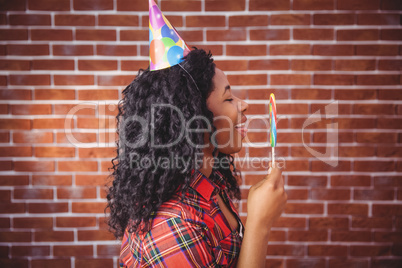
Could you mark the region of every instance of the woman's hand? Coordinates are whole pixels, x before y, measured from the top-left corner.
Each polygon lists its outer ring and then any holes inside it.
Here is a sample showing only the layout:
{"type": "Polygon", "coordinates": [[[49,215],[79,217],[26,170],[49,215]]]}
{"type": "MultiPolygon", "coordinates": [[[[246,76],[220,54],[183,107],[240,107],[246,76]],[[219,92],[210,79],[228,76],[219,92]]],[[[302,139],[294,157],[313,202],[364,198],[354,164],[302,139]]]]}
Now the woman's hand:
{"type": "Polygon", "coordinates": [[[282,175],[282,170],[276,165],[272,169],[270,174],[268,175],[262,180],[251,187],[249,191],[247,203],[247,222],[246,227],[257,228],[262,231],[264,229],[269,231],[273,224],[281,215],[285,207],[287,200],[287,195],[284,189],[284,183],[282,175]]]}

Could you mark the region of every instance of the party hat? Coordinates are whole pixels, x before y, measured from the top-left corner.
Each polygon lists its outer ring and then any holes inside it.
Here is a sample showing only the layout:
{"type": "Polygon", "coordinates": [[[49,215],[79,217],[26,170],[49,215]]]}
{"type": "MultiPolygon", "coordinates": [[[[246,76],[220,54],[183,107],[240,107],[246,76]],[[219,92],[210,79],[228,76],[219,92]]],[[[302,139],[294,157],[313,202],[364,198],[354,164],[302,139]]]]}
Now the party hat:
{"type": "Polygon", "coordinates": [[[160,10],[154,1],[155,0],[149,0],[149,44],[150,66],[151,71],[168,68],[177,64],[178,64],[184,60],[182,58],[188,54],[190,50],[184,41],[180,36],[175,29],[165,17],[160,10]]]}

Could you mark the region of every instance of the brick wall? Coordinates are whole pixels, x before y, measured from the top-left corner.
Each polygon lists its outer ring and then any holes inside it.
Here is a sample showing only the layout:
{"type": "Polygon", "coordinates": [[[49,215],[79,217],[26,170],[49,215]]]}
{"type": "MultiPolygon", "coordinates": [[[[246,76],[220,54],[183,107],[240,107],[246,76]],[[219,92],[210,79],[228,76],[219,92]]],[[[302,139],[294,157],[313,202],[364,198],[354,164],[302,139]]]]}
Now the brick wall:
{"type": "MultiPolygon", "coordinates": [[[[211,49],[219,67],[226,72],[235,91],[250,103],[249,118],[254,118],[248,138],[255,145],[247,144],[239,155],[239,165],[247,156],[262,160],[270,156],[267,132],[261,130],[268,111],[267,101],[271,92],[276,93],[278,116],[278,145],[276,150],[278,159],[287,163],[285,177],[289,200],[284,215],[274,227],[267,254],[267,267],[402,267],[402,96],[401,77],[402,53],[401,0],[220,0],[158,1],[161,9],[189,45],[211,49]],[[317,111],[322,115],[322,119],[304,128],[303,124],[317,111]]],[[[148,67],[148,0],[0,0],[0,214],[0,267],[117,267],[119,245],[107,231],[104,221],[105,194],[104,187],[114,149],[116,105],[123,89],[133,78],[138,69],[148,67]],[[81,147],[71,144],[69,136],[74,137],[81,147]]],[[[241,214],[245,220],[247,189],[262,177],[265,169],[243,167],[243,200],[240,205],[241,214]]]]}

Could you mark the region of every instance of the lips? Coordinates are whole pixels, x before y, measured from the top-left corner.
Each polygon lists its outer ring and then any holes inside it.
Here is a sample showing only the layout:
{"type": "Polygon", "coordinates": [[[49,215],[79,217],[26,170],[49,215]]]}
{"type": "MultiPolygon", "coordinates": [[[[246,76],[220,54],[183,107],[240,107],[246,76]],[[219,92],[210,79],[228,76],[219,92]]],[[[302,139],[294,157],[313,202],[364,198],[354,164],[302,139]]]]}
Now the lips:
{"type": "Polygon", "coordinates": [[[243,140],[247,134],[248,129],[245,127],[246,123],[246,119],[247,121],[246,117],[240,124],[235,125],[235,129],[239,132],[242,138],[243,140]]]}

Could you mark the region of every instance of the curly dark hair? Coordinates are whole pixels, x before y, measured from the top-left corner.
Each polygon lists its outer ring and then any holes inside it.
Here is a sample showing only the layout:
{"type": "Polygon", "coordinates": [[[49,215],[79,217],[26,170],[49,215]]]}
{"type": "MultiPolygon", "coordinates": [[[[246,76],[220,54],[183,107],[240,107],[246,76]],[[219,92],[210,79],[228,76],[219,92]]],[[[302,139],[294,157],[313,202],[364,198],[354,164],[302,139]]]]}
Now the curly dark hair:
{"type": "MultiPolygon", "coordinates": [[[[117,155],[112,161],[112,184],[108,189],[106,211],[110,210],[110,215],[108,219],[110,230],[118,239],[122,237],[127,227],[129,232],[145,232],[149,230],[151,219],[162,203],[169,200],[176,190],[181,190],[181,199],[190,185],[192,169],[199,167],[195,159],[196,154],[202,155],[202,148],[193,145],[204,145],[204,132],[187,131],[187,138],[178,139],[183,128],[182,121],[188,122],[192,119],[190,129],[206,129],[206,120],[194,120],[198,115],[208,119],[212,129],[209,141],[216,129],[213,125],[213,114],[207,107],[206,100],[214,88],[212,79],[215,74],[215,66],[211,52],[207,53],[201,49],[194,48],[185,58],[181,64],[185,70],[178,65],[165,69],[154,71],[140,69],[138,75],[131,84],[124,89],[122,99],[119,103],[119,111],[117,117],[117,130],[119,137],[117,144],[117,155]],[[164,157],[178,156],[189,161],[189,165],[185,167],[176,166],[162,167],[151,163],[147,166],[141,165],[133,165],[133,155],[138,159],[156,159],[164,157]],[[176,111],[157,107],[152,111],[151,107],[156,104],[168,104],[176,107],[181,111],[182,117],[176,111]],[[177,142],[168,148],[158,148],[150,144],[167,144],[173,141],[177,142]],[[142,221],[144,228],[139,228],[142,221]],[[189,75],[193,76],[194,82],[189,75]]],[[[230,197],[240,200],[241,196],[237,179],[240,173],[235,169],[233,156],[224,154],[219,152],[217,156],[220,160],[226,157],[231,165],[217,168],[227,178],[227,187],[230,197]]],[[[217,152],[215,147],[213,155],[217,152]]]]}

